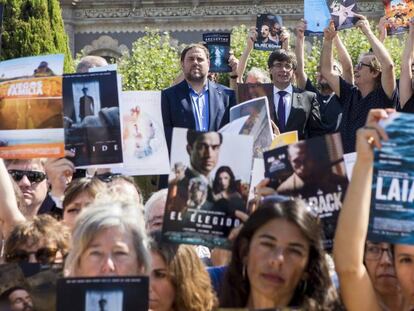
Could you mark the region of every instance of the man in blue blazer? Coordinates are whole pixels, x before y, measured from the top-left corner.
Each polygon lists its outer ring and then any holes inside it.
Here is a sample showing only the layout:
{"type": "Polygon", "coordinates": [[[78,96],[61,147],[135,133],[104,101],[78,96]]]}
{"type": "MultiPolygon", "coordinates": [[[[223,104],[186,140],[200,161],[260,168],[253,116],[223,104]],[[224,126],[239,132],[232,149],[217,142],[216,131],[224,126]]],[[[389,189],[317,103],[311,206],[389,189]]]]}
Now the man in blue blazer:
{"type": "Polygon", "coordinates": [[[320,113],[319,104],[315,93],[302,90],[292,86],[292,81],[297,64],[295,55],[291,52],[282,49],[272,53],[269,57],[268,62],[268,66],[274,87],[274,102],[269,104],[269,108],[271,116],[281,133],[295,130],[298,131],[298,136],[300,140],[325,134],[329,131],[322,122],[320,113]]]}
{"type": "Polygon", "coordinates": [[[176,85],[162,91],[162,98],[161,102],[163,122],[165,130],[168,147],[171,148],[172,127],[179,127],[202,131],[216,131],[229,122],[229,109],[236,104],[236,99],[234,91],[222,85],[212,82],[207,79],[210,65],[209,58],[209,51],[202,44],[191,44],[185,48],[181,54],[181,64],[184,77],[184,81],[176,85]]]}

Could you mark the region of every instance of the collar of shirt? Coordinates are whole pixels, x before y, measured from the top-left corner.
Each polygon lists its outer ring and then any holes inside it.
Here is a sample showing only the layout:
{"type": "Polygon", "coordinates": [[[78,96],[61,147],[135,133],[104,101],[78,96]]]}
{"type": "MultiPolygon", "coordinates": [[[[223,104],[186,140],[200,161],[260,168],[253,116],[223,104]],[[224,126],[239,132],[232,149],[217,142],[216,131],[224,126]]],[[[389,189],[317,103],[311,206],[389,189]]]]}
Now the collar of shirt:
{"type": "Polygon", "coordinates": [[[279,96],[278,92],[280,91],[284,91],[288,93],[288,94],[292,96],[293,90],[292,84],[288,84],[290,85],[284,89],[280,89],[275,86],[273,86],[274,94],[274,95],[278,95],[279,96]]]}
{"type": "Polygon", "coordinates": [[[203,88],[200,93],[197,93],[191,86],[188,82],[187,82],[189,90],[190,90],[190,94],[193,96],[200,96],[206,93],[207,91],[208,93],[208,83],[206,83],[203,87],[203,88]]]}

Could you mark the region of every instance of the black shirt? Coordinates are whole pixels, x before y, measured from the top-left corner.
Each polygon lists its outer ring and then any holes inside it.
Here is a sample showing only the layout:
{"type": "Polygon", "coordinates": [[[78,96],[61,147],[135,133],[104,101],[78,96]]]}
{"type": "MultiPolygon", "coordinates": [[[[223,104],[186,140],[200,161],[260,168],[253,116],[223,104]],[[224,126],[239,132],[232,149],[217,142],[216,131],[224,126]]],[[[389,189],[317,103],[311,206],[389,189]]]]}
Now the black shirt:
{"type": "Polygon", "coordinates": [[[399,103],[399,106],[398,104],[397,111],[401,112],[414,113],[414,93],[406,103],[403,108],[401,108],[399,103]]]}
{"type": "Polygon", "coordinates": [[[357,130],[365,125],[366,119],[369,111],[374,108],[393,108],[397,107],[398,101],[398,93],[396,88],[394,91],[390,100],[382,88],[382,86],[375,89],[366,96],[362,97],[361,93],[357,87],[347,82],[339,76],[340,82],[340,102],[343,108],[342,123],[341,121],[340,129],[345,153],[355,152],[356,132],[357,130]]]}
{"type": "Polygon", "coordinates": [[[338,118],[340,122],[340,116],[342,112],[342,107],[338,97],[334,93],[330,95],[322,95],[320,91],[315,87],[308,78],[306,82],[305,90],[313,92],[317,94],[317,99],[320,105],[320,109],[321,119],[325,127],[329,133],[335,132],[338,128],[338,118]]]}

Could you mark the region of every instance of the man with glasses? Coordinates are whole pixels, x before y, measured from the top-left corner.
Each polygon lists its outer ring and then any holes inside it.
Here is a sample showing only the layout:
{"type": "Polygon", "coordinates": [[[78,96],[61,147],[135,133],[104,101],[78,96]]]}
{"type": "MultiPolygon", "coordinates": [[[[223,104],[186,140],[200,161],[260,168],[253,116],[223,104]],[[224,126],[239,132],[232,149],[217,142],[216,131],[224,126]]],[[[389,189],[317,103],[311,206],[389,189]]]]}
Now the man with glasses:
{"type": "Polygon", "coordinates": [[[274,103],[269,103],[269,109],[273,120],[281,133],[297,130],[300,140],[315,136],[322,135],[327,132],[321,120],[319,104],[315,93],[307,92],[292,86],[292,81],[297,65],[296,56],[292,53],[282,49],[272,53],[269,57],[268,62],[268,66],[273,84],[274,103]]]}
{"type": "Polygon", "coordinates": [[[343,109],[342,121],[340,127],[344,148],[344,152],[347,153],[355,151],[356,132],[360,127],[364,126],[369,110],[376,108],[395,108],[398,101],[395,78],[394,65],[391,57],[385,47],[377,38],[371,29],[369,23],[365,17],[356,13],[355,16],[360,19],[356,24],[361,30],[368,40],[374,53],[366,53],[361,55],[358,63],[354,68],[354,84],[347,82],[333,70],[332,61],[332,43],[337,34],[333,22],[324,32],[324,40],[321,58],[321,72],[331,88],[339,98],[343,109]]]}

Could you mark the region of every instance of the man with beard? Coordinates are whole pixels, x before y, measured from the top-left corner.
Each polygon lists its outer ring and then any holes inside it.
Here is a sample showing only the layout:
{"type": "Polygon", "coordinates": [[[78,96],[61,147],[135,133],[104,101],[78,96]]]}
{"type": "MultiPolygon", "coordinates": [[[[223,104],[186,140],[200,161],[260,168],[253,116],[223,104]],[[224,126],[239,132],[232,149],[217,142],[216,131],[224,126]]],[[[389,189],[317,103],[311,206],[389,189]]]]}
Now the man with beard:
{"type": "Polygon", "coordinates": [[[236,99],[234,91],[222,85],[212,82],[207,79],[210,66],[208,49],[200,44],[190,44],[181,52],[181,65],[185,80],[176,85],[162,91],[162,98],[161,102],[163,122],[168,146],[170,151],[171,143],[172,128],[177,127],[186,128],[201,131],[216,131],[229,122],[229,109],[236,104],[236,99]]]}
{"type": "MultiPolygon", "coordinates": [[[[306,20],[300,20],[296,27],[296,39],[295,52],[297,59],[296,80],[299,88],[316,93],[318,101],[320,104],[321,119],[328,132],[334,132],[338,130],[340,124],[342,113],[342,107],[337,96],[333,91],[326,80],[320,72],[320,66],[318,66],[316,74],[317,89],[313,84],[305,72],[304,59],[304,47],[306,24],[306,20]]],[[[338,52],[339,62],[334,61],[333,70],[346,81],[351,84],[353,84],[353,74],[352,61],[339,36],[336,36],[334,42],[338,52]]]]}
{"type": "Polygon", "coordinates": [[[25,288],[17,286],[19,287],[14,287],[8,290],[1,295],[1,300],[5,302],[1,305],[9,305],[7,310],[14,311],[33,311],[34,309],[32,298],[29,292],[25,288]]]}

